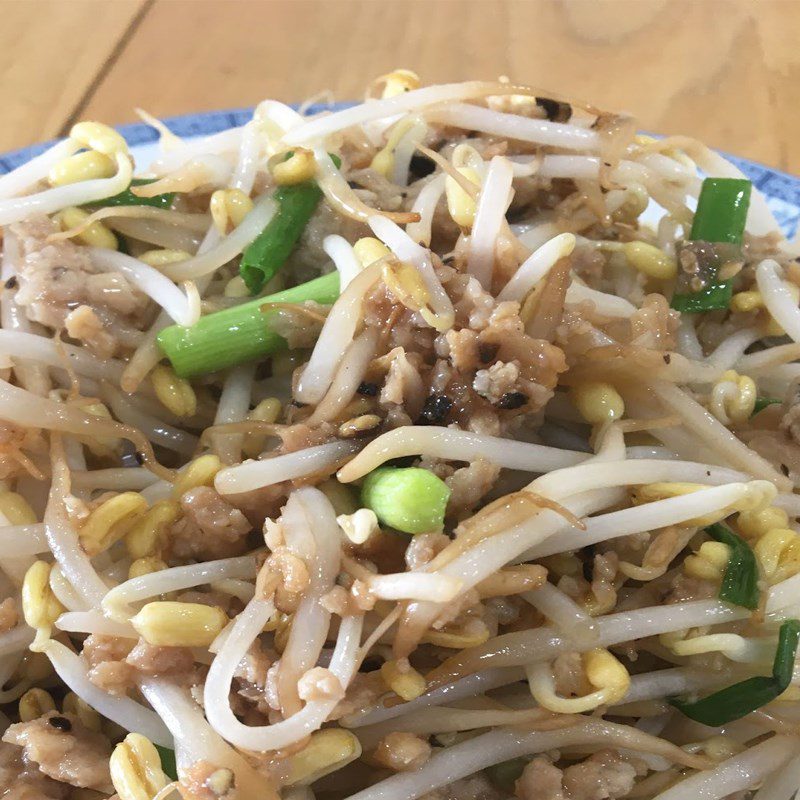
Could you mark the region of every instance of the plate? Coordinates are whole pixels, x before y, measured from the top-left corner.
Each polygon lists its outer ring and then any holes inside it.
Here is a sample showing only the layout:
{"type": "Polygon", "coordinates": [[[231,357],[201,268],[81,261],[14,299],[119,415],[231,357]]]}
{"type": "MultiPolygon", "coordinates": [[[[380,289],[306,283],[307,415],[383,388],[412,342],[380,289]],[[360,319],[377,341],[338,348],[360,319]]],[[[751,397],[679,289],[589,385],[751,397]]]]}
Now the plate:
{"type": "MultiPolygon", "coordinates": [[[[770,208],[785,235],[789,237],[795,236],[800,218],[800,178],[756,162],[722,153],[725,157],[740,168],[766,197],[770,208]]],[[[163,121],[175,134],[186,139],[198,138],[245,124],[252,116],[252,107],[199,113],[167,118],[163,121]]],[[[158,133],[144,123],[133,123],[116,128],[124,135],[130,146],[138,167],[142,168],[152,160],[156,152],[158,133]]],[[[0,174],[8,172],[44,151],[53,142],[48,142],[16,150],[0,155],[0,174]]],[[[308,114],[348,107],[349,103],[315,105],[308,108],[308,114]]]]}

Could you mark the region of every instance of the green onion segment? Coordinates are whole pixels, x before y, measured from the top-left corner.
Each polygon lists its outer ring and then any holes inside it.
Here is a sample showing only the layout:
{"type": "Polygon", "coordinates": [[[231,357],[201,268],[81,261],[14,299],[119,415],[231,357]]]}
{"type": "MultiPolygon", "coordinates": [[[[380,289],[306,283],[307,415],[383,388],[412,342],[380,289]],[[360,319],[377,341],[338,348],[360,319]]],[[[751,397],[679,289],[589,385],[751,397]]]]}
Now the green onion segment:
{"type": "Polygon", "coordinates": [[[414,534],[442,530],[446,507],[450,494],[450,489],[442,480],[428,470],[420,468],[381,467],[368,474],[361,489],[361,499],[364,506],[373,510],[380,522],[403,532],[414,534]]]}
{"type": "MultiPolygon", "coordinates": [[[[692,241],[741,245],[743,237],[752,188],[751,182],[745,179],[723,178],[707,178],[703,182],[690,235],[692,241]]],[[[728,308],[732,294],[732,281],[709,282],[703,289],[697,292],[677,293],[672,298],[671,307],[682,312],[693,313],[728,308]]]]}
{"type": "Polygon", "coordinates": [[[785,620],[780,628],[778,643],[774,659],[771,677],[759,676],[744,680],[694,702],[687,702],[673,699],[669,702],[687,717],[711,727],[718,727],[739,719],[773,701],[789,687],[792,679],[797,648],[800,637],[800,622],[796,619],[785,620]]]}
{"type": "MultiPolygon", "coordinates": [[[[171,207],[176,194],[172,192],[156,195],[152,197],[140,197],[136,195],[129,188],[118,194],[89,204],[95,206],[101,205],[104,206],[149,206],[159,208],[167,209],[171,207]]],[[[142,186],[155,182],[154,179],[133,178],[131,182],[131,186],[142,186]]]]}
{"type": "Polygon", "coordinates": [[[753,610],[759,605],[758,569],[755,555],[747,542],[722,523],[717,523],[706,527],[706,532],[714,539],[727,545],[730,549],[730,557],[723,576],[718,598],[726,602],[753,610]]]}
{"type": "Polygon", "coordinates": [[[311,301],[325,305],[333,303],[339,295],[339,277],[336,271],[292,288],[264,297],[255,299],[234,307],[203,316],[195,325],[188,328],[176,325],[165,328],[158,335],[159,346],[170,361],[177,375],[184,377],[211,373],[287,349],[286,341],[271,328],[270,319],[277,312],[261,309],[267,303],[300,303],[311,301]]]}

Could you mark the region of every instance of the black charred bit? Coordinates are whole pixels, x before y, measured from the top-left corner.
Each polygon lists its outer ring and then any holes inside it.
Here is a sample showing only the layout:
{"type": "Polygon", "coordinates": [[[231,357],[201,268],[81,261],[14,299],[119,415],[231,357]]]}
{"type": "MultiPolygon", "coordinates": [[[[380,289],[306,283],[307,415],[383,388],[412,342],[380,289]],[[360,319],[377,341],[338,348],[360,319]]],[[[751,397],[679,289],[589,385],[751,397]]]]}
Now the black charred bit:
{"type": "Polygon", "coordinates": [[[443,423],[451,410],[453,405],[453,401],[444,395],[430,395],[427,399],[417,421],[418,425],[439,425],[443,423]]]}
{"type": "Polygon", "coordinates": [[[489,364],[495,358],[499,350],[499,345],[488,343],[479,344],[478,355],[482,364],[489,364]]]}
{"type": "Polygon", "coordinates": [[[581,550],[581,554],[586,558],[582,563],[582,571],[584,579],[589,583],[591,583],[593,579],[593,569],[594,557],[596,553],[596,546],[594,544],[585,546],[581,550]]]}
{"type": "Polygon", "coordinates": [[[528,399],[524,393],[518,392],[506,392],[500,399],[497,404],[498,408],[507,410],[511,410],[519,408],[527,403],[528,399]]]}
{"type": "Polygon", "coordinates": [[[49,717],[48,721],[49,725],[54,728],[63,732],[68,732],[72,730],[72,724],[68,718],[61,716],[49,717]]]}
{"type": "Polygon", "coordinates": [[[361,382],[358,387],[357,393],[364,396],[372,397],[377,396],[379,389],[378,385],[376,383],[368,382],[361,382]]]}
{"type": "Polygon", "coordinates": [[[552,122],[568,122],[572,115],[572,109],[570,104],[552,99],[543,97],[536,97],[536,104],[544,110],[547,119],[552,122]]]}

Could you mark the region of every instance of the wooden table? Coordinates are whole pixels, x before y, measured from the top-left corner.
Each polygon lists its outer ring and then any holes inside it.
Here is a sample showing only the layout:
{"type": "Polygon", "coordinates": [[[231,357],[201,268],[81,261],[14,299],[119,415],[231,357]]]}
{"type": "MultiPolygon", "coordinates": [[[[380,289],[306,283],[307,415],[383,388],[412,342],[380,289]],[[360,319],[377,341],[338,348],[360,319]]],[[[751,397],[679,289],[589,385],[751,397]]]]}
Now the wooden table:
{"type": "Polygon", "coordinates": [[[116,124],[133,120],[136,105],[160,116],[252,104],[267,96],[294,102],[328,89],[339,99],[359,97],[368,79],[402,65],[417,70],[427,83],[506,74],[515,80],[589,99],[599,106],[635,112],[643,129],[666,133],[683,132],[702,138],[713,146],[800,174],[800,0],[0,0],[0,69],[0,151],[64,134],[75,120],[91,117],[116,124]]]}

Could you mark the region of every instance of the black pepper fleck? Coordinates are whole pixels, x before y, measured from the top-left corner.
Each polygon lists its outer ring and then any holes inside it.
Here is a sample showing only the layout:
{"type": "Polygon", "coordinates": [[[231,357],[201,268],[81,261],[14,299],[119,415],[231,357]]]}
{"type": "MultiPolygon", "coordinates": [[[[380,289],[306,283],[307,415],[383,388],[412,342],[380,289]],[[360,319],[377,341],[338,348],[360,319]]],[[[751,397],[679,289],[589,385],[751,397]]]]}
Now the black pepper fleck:
{"type": "Polygon", "coordinates": [[[418,425],[437,425],[443,423],[453,406],[453,401],[443,395],[430,395],[427,399],[417,421],[418,425]]]}
{"type": "Polygon", "coordinates": [[[497,407],[508,410],[516,409],[526,404],[528,399],[527,399],[526,395],[520,392],[507,392],[502,396],[497,404],[497,407]]]}
{"type": "Polygon", "coordinates": [[[499,345],[484,343],[479,345],[478,352],[480,363],[487,364],[494,360],[499,350],[499,345]]]}
{"type": "Polygon", "coordinates": [[[364,396],[373,397],[377,395],[379,388],[376,383],[366,382],[361,382],[358,387],[357,393],[364,396]]]}
{"type": "Polygon", "coordinates": [[[16,276],[11,276],[5,283],[4,285],[6,289],[15,289],[18,285],[18,280],[16,276]]]}
{"type": "Polygon", "coordinates": [[[671,362],[671,354],[664,354],[663,359],[665,364],[669,365],[671,362]]]}
{"type": "Polygon", "coordinates": [[[141,466],[145,464],[146,458],[145,454],[140,451],[135,451],[133,455],[137,463],[141,466]]]}
{"type": "Polygon", "coordinates": [[[51,727],[64,732],[68,732],[72,730],[72,724],[68,718],[60,716],[49,717],[48,722],[51,727]]]}

